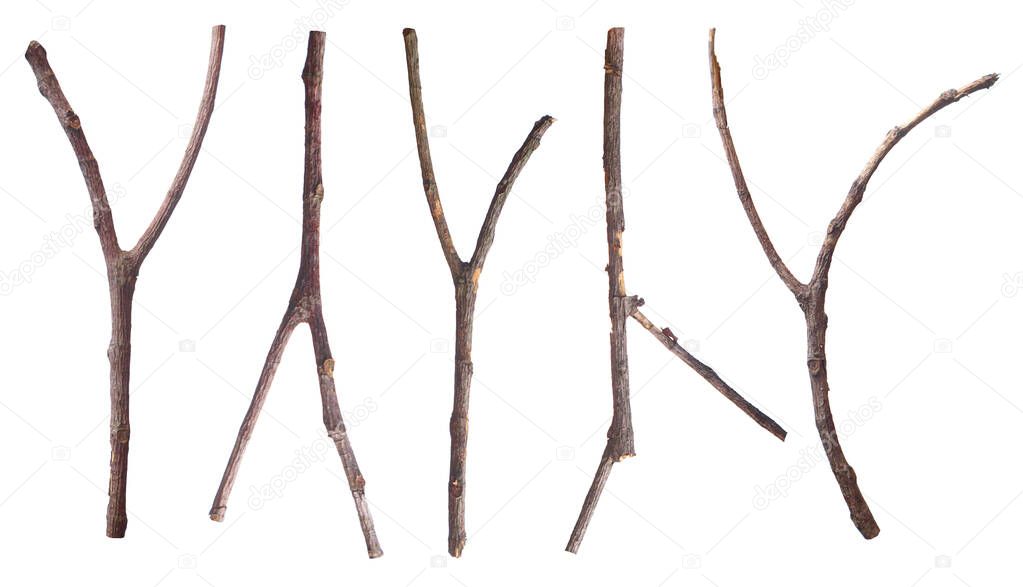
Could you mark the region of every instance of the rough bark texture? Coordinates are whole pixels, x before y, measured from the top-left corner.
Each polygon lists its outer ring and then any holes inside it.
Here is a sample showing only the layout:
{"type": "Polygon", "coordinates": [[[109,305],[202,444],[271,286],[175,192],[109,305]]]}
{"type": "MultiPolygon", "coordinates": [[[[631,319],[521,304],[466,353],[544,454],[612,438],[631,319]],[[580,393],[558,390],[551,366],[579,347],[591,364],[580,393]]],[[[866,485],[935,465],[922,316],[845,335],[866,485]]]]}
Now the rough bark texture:
{"type": "Polygon", "coordinates": [[[538,120],[513,158],[497,187],[479,233],[474,251],[469,261],[463,261],[458,254],[450,234],[441,202],[433,168],[425,117],[419,68],[418,42],[415,30],[406,28],[403,32],[405,44],[411,107],[424,190],[441,247],[451,275],[455,290],[456,317],[454,394],[450,430],[451,443],[448,500],[449,523],[448,550],[451,556],[460,557],[466,540],[465,519],[466,455],[467,448],[469,396],[473,370],[471,358],[473,319],[479,279],[487,255],[494,241],[498,219],[515,180],[542,138],[555,119],[545,115],[538,120]]]}
{"type": "Polygon", "coordinates": [[[614,463],[635,455],[629,386],[626,322],[630,316],[658,339],[665,347],[698,373],[723,395],[764,428],[783,441],[787,433],[780,426],[724,382],[713,369],[698,360],[682,347],[669,329],[658,329],[638,309],[645,303],[640,297],[628,295],[624,279],[622,241],[625,228],[622,190],[620,125],[624,42],[624,28],[613,28],[608,31],[605,61],[603,160],[605,180],[607,241],[608,247],[609,312],[611,323],[610,341],[613,407],[612,421],[607,433],[607,444],[565,550],[574,553],[578,551],[614,463]]]}
{"type": "Polygon", "coordinates": [[[908,132],[937,111],[979,90],[990,88],[998,79],[998,74],[986,75],[958,89],[947,90],[904,125],[897,126],[890,131],[853,183],[837,214],[829,224],[809,283],[802,283],[796,278],[778,254],[758,214],[747,187],[728,125],[721,79],[721,70],[715,54],[715,31],[711,28],[709,42],[709,55],[714,116],[740,201],[767,258],[779,277],[792,293],[804,313],[807,333],[807,362],[817,428],[830,465],[848,507],[853,523],[865,538],[870,539],[878,535],[880,530],[858,485],[856,474],[848,462],[841,447],[830,407],[825,340],[828,318],[825,312],[825,300],[830,268],[838,240],[854,210],[862,200],[869,180],[887,154],[908,132]]]}
{"type": "Polygon", "coordinates": [[[98,234],[106,266],[111,305],[112,331],[108,354],[110,365],[110,396],[111,400],[110,433],[111,453],[106,535],[113,538],[123,538],[127,524],[126,497],[129,436],[129,392],[132,301],[139,269],[165,227],[182,194],[196,160],[212,114],[219,78],[225,30],[224,25],[213,27],[207,76],[195,124],[180,166],[160,207],[135,246],[129,250],[122,250],[118,243],[112,215],[97,162],[86,139],[80,120],[70,106],[48,61],[45,49],[36,41],[30,43],[25,55],[36,77],[39,90],[52,106],[78,159],[93,208],[94,226],[98,234]]]}
{"type": "Polygon", "coordinates": [[[365,481],[361,473],[344,424],[336,393],[333,371],[335,363],[330,349],[323,315],[319,273],[320,210],[324,194],[321,159],[321,103],[325,33],[314,31],[309,34],[307,59],[302,74],[305,90],[305,167],[303,191],[303,223],[300,268],[289,303],[269,351],[248,410],[244,418],[209,516],[216,521],[223,521],[227,503],[244,452],[264,403],[284,350],[294,329],[303,322],[308,324],[312,338],[322,404],[322,418],[328,434],[335,444],[343,466],[357,510],[369,557],[376,558],[383,554],[376,535],[372,518],[365,496],[365,481]]]}
{"type": "Polygon", "coordinates": [[[620,129],[624,40],[624,29],[617,28],[609,30],[605,58],[603,161],[605,175],[606,230],[608,253],[609,315],[611,323],[610,340],[613,417],[608,433],[608,457],[617,462],[635,455],[634,436],[631,413],[626,325],[629,316],[636,303],[636,298],[628,298],[624,278],[623,247],[622,241],[625,229],[620,152],[620,129]]]}

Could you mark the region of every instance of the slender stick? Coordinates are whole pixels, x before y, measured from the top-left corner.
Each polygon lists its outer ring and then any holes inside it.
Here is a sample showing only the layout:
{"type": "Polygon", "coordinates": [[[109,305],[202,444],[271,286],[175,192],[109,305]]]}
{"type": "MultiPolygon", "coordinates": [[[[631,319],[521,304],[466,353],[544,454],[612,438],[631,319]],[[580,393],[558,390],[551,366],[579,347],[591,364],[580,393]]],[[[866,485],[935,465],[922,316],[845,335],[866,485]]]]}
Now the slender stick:
{"type": "Polygon", "coordinates": [[[616,461],[611,453],[612,448],[608,442],[602,455],[590,487],[584,500],[581,510],[565,550],[572,553],[577,553],[587,530],[600,497],[608,479],[613,465],[616,461]]]}
{"type": "Polygon", "coordinates": [[[413,115],[413,121],[424,189],[440,244],[453,279],[462,269],[462,264],[450,234],[440,198],[431,156],[422,93],[422,88],[419,67],[419,57],[417,36],[415,29],[405,28],[403,32],[407,64],[410,99],[413,115]]]}
{"type": "Polygon", "coordinates": [[[669,329],[658,329],[637,309],[645,303],[640,297],[628,295],[624,280],[622,241],[625,228],[622,189],[620,128],[624,40],[624,28],[613,28],[608,31],[605,55],[605,75],[603,157],[605,183],[608,254],[609,305],[611,324],[610,342],[611,356],[613,409],[612,421],[607,433],[607,444],[565,550],[574,553],[578,551],[614,463],[635,455],[629,387],[626,323],[630,316],[657,338],[670,351],[677,356],[762,427],[784,442],[786,431],[723,381],[714,370],[694,357],[679,344],[669,329]]]}
{"type": "Polygon", "coordinates": [[[110,422],[111,455],[106,535],[113,538],[125,536],[127,521],[126,501],[129,434],[129,392],[132,302],[138,273],[142,263],[158,239],[182,195],[202,144],[213,111],[221,66],[225,29],[223,25],[213,27],[206,80],[195,124],[180,167],[163,202],[135,247],[126,251],[119,246],[112,215],[97,162],[88,144],[79,118],[71,108],[49,63],[45,49],[36,40],[30,43],[25,55],[36,77],[39,91],[50,103],[67,136],[80,165],[93,208],[94,225],[100,240],[107,272],[111,306],[111,341],[109,346],[111,411],[110,422]]]}
{"type": "Polygon", "coordinates": [[[383,555],[365,496],[365,480],[361,473],[344,424],[336,392],[333,372],[335,363],[330,350],[323,314],[319,274],[320,209],[324,195],[321,158],[321,118],[323,61],[325,46],[325,33],[312,30],[309,34],[307,57],[302,74],[305,91],[305,169],[303,187],[303,223],[300,268],[290,300],[267,356],[249,408],[243,420],[233,449],[209,514],[214,521],[223,521],[227,504],[245,450],[272,383],[276,371],[291,334],[297,325],[307,322],[312,337],[322,403],[323,419],[328,435],[336,445],[353,497],[370,559],[383,555]]]}
{"type": "Polygon", "coordinates": [[[726,398],[763,428],[782,441],[786,440],[787,433],[780,425],[743,397],[730,386],[709,366],[700,361],[679,344],[677,339],[669,328],[658,328],[637,308],[631,313],[631,317],[639,323],[669,350],[700,375],[726,398]]]}
{"type": "Polygon", "coordinates": [[[839,210],[829,224],[815,266],[812,282],[826,282],[832,259],[840,236],[853,212],[862,200],[869,181],[885,157],[904,136],[926,119],[940,110],[978,91],[991,88],[999,79],[998,74],[988,74],[957,89],[949,89],[905,123],[890,130],[880,145],[875,151],[853,183],[839,210]]]}
{"type": "Polygon", "coordinates": [[[631,414],[626,327],[628,317],[637,299],[628,297],[625,287],[622,240],[625,229],[620,152],[620,129],[624,40],[624,28],[613,28],[608,33],[605,61],[604,144],[603,148],[606,206],[606,226],[608,249],[609,312],[611,323],[610,342],[613,409],[612,423],[608,431],[608,456],[617,462],[635,455],[634,436],[631,414]]]}
{"type": "Polygon", "coordinates": [[[450,430],[451,443],[448,494],[449,531],[448,538],[448,551],[451,556],[459,558],[466,542],[465,513],[466,460],[467,451],[469,398],[473,369],[471,357],[473,321],[479,279],[487,256],[493,244],[500,214],[515,181],[533,152],[538,148],[541,138],[555,120],[549,116],[542,116],[534,125],[498,183],[480,230],[473,253],[469,261],[463,261],[457,252],[446,221],[433,168],[426,125],[419,68],[419,56],[417,36],[414,29],[407,28],[403,30],[413,120],[425,194],[438,237],[454,283],[456,312],[454,393],[450,430]]]}
{"type": "Polygon", "coordinates": [[[860,489],[855,472],[848,462],[840,444],[830,405],[825,339],[828,319],[824,309],[830,269],[837,243],[853,212],[862,200],[869,180],[884,158],[908,132],[939,110],[979,90],[990,88],[998,79],[998,74],[986,75],[958,89],[949,89],[906,123],[891,129],[853,183],[837,214],[829,224],[809,283],[805,284],[798,281],[781,260],[760,220],[746,185],[727,123],[720,69],[715,53],[715,30],[710,29],[709,50],[713,111],[740,201],[769,262],[792,293],[804,313],[807,333],[807,363],[814,405],[816,426],[831,467],[856,527],[867,540],[877,536],[880,530],[860,489]]]}
{"type": "Polygon", "coordinates": [[[805,295],[805,285],[798,281],[778,254],[762,222],[749,192],[728,125],[721,83],[720,67],[714,52],[714,41],[715,29],[710,30],[710,56],[713,98],[713,113],[740,201],[769,262],[785,285],[797,296],[805,295]]]}
{"type": "Polygon", "coordinates": [[[608,31],[605,55],[603,161],[605,184],[606,224],[608,251],[609,314],[611,323],[610,351],[613,409],[612,421],[607,432],[607,443],[593,481],[584,502],[566,548],[568,552],[576,553],[581,543],[614,463],[635,455],[629,386],[626,322],[638,300],[627,296],[624,278],[622,239],[625,228],[620,155],[620,131],[623,62],[624,54],[624,28],[613,28],[608,31]]]}

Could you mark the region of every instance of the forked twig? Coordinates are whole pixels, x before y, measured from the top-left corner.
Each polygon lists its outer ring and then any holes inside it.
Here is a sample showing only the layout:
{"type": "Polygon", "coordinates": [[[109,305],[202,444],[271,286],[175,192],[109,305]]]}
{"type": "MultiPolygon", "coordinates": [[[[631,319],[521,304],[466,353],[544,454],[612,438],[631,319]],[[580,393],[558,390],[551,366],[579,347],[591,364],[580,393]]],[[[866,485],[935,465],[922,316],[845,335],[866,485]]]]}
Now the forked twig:
{"type": "Polygon", "coordinates": [[[163,201],[151,222],[132,249],[123,251],[119,244],[106,192],[97,162],[88,144],[78,116],[71,108],[49,63],[45,49],[36,40],[30,43],[25,55],[36,77],[39,91],[50,103],[67,136],[79,163],[92,204],[94,225],[99,237],[107,272],[112,318],[112,331],[108,354],[110,365],[110,396],[111,400],[110,433],[111,452],[106,535],[113,538],[124,537],[127,524],[126,493],[129,438],[129,390],[132,304],[138,273],[143,262],[160,236],[182,195],[202,144],[213,111],[220,71],[225,31],[225,27],[220,25],[213,28],[207,75],[194,127],[179,168],[163,201]]]}
{"type": "Polygon", "coordinates": [[[407,63],[410,98],[424,190],[436,230],[455,288],[456,316],[454,394],[453,409],[450,424],[451,447],[448,498],[449,525],[448,548],[450,556],[459,557],[465,544],[465,477],[468,424],[468,404],[473,368],[471,357],[473,319],[479,279],[487,255],[493,243],[498,219],[515,180],[533,152],[539,145],[541,138],[555,120],[549,116],[544,116],[538,120],[513,158],[498,185],[480,230],[475,249],[469,261],[464,261],[459,257],[448,228],[440,198],[432,164],[420,81],[418,44],[415,29],[408,28],[403,31],[407,63]]]}
{"type": "Polygon", "coordinates": [[[241,459],[267,395],[288,340],[296,327],[303,322],[308,324],[312,338],[319,382],[324,424],[338,451],[354,499],[370,559],[383,555],[377,538],[372,518],[365,496],[365,482],[358,465],[343,420],[337,397],[333,373],[335,362],[332,357],[323,316],[319,272],[320,209],[324,194],[321,159],[321,103],[325,33],[312,30],[309,34],[307,58],[302,74],[305,90],[305,167],[303,191],[303,222],[300,266],[297,279],[288,305],[267,356],[249,408],[245,416],[209,515],[214,521],[222,521],[227,507],[227,501],[237,474],[241,459]]]}
{"type": "Polygon", "coordinates": [[[824,310],[829,272],[838,240],[853,212],[862,200],[869,180],[884,158],[907,133],[937,111],[979,90],[990,88],[998,79],[998,74],[986,75],[958,89],[947,90],[904,125],[892,128],[853,183],[837,214],[829,224],[809,282],[803,283],[797,280],[776,251],[753,203],[742,171],[728,125],[721,80],[721,70],[715,54],[715,29],[710,29],[709,56],[712,87],[713,112],[739,198],[759,242],[774,270],[792,293],[804,313],[807,332],[807,362],[814,405],[816,425],[831,467],[848,507],[853,523],[866,539],[876,537],[880,530],[858,485],[856,474],[848,462],[841,447],[830,407],[825,348],[825,338],[828,319],[824,310]]]}
{"type": "Polygon", "coordinates": [[[625,228],[622,189],[620,127],[624,41],[624,28],[612,28],[608,32],[605,60],[605,73],[603,158],[605,182],[608,254],[609,304],[611,324],[610,342],[611,354],[613,408],[612,421],[607,433],[607,444],[565,550],[575,553],[580,546],[614,463],[635,455],[629,386],[626,322],[631,316],[665,346],[762,427],[784,442],[787,433],[776,422],[750,403],[720,378],[714,370],[697,359],[682,347],[669,329],[657,329],[639,309],[645,302],[642,298],[628,295],[624,280],[622,239],[625,228]]]}

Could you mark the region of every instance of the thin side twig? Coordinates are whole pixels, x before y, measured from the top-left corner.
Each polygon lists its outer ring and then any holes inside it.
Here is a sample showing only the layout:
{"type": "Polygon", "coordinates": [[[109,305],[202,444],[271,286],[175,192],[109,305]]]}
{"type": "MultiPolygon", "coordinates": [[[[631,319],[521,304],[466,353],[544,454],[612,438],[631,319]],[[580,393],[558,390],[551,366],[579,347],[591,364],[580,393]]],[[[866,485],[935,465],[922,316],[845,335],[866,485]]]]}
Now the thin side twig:
{"type": "Polygon", "coordinates": [[[627,293],[624,278],[622,240],[625,229],[621,166],[621,107],[624,42],[624,28],[613,28],[608,31],[605,61],[603,160],[605,181],[606,222],[608,250],[609,311],[611,323],[610,341],[613,409],[612,421],[607,433],[607,443],[566,547],[567,552],[577,553],[614,463],[635,455],[630,399],[626,326],[628,318],[632,317],[672,352],[762,427],[784,442],[786,431],[772,419],[750,403],[720,378],[716,372],[684,349],[668,329],[657,329],[639,309],[644,303],[643,299],[627,293]]]}
{"type": "Polygon", "coordinates": [[[793,294],[804,314],[807,334],[807,363],[814,405],[816,426],[831,468],[845,500],[853,523],[866,540],[876,537],[880,530],[859,487],[856,474],[846,457],[839,441],[830,405],[825,339],[828,320],[825,310],[825,300],[831,264],[838,241],[855,209],[861,203],[869,180],[884,158],[908,132],[939,110],[979,90],[990,88],[998,79],[998,74],[986,75],[958,89],[947,90],[905,124],[892,128],[853,183],[837,214],[829,224],[809,282],[804,284],[795,278],[778,255],[759,217],[746,185],[727,123],[720,68],[715,52],[715,30],[711,28],[709,36],[709,55],[713,111],[738,195],[756,236],[770,263],[793,294]]]}
{"type": "Polygon", "coordinates": [[[480,230],[473,253],[469,261],[463,261],[458,254],[450,234],[440,198],[431,158],[422,93],[417,35],[414,29],[408,28],[403,30],[413,120],[424,190],[438,237],[454,284],[456,309],[454,396],[450,428],[451,445],[448,493],[448,552],[453,557],[460,557],[466,540],[465,519],[466,456],[467,446],[469,397],[473,368],[471,357],[473,321],[479,278],[495,238],[497,222],[514,182],[533,152],[538,148],[541,138],[555,120],[550,116],[543,116],[534,125],[498,183],[480,230]]]}
{"type": "Polygon", "coordinates": [[[637,308],[631,313],[631,317],[639,323],[670,351],[701,376],[726,398],[763,428],[782,441],[786,440],[787,433],[780,425],[747,400],[735,390],[721,379],[714,369],[699,360],[682,346],[668,328],[658,328],[637,308]]]}
{"type": "Polygon", "coordinates": [[[307,57],[302,77],[305,88],[305,169],[303,187],[303,221],[300,268],[289,303],[269,351],[248,410],[244,418],[209,515],[214,521],[222,521],[243,454],[265,401],[277,368],[292,332],[301,323],[308,324],[312,338],[320,389],[324,425],[339,454],[356,507],[369,556],[375,558],[383,555],[365,496],[365,480],[361,473],[344,424],[337,396],[333,372],[335,363],[330,350],[323,313],[319,274],[320,209],[324,195],[321,158],[321,116],[323,61],[325,45],[325,33],[312,30],[309,34],[307,57]]]}
{"type": "Polygon", "coordinates": [[[195,123],[182,162],[160,207],[135,246],[129,250],[122,250],[119,244],[106,192],[96,159],[87,141],[79,118],[69,104],[49,63],[45,49],[36,41],[30,42],[25,56],[35,75],[40,93],[47,99],[57,116],[77,157],[93,208],[94,226],[98,234],[106,266],[111,305],[112,333],[107,355],[110,363],[110,395],[111,401],[110,434],[111,452],[106,535],[113,538],[123,538],[127,524],[126,497],[129,437],[129,392],[132,303],[139,269],[161,234],[182,195],[199,152],[213,111],[220,72],[225,32],[223,24],[213,27],[206,79],[195,123]]]}

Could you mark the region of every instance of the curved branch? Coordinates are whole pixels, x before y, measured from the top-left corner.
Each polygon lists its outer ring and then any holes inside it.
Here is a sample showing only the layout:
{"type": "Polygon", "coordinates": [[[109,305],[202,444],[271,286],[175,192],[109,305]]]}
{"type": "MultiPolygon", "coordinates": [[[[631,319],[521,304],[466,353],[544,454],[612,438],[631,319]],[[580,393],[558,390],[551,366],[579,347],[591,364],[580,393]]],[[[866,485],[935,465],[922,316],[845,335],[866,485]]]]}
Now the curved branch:
{"type": "Polygon", "coordinates": [[[414,126],[424,188],[437,234],[448,266],[453,278],[462,270],[462,263],[451,237],[441,202],[433,168],[425,117],[419,68],[419,57],[417,36],[414,29],[406,28],[403,32],[408,73],[408,79],[414,126]]]}
{"type": "Polygon", "coordinates": [[[199,108],[191,136],[185,150],[182,161],[163,202],[149,225],[131,252],[137,263],[141,263],[150,251],[162,232],[181,197],[196,161],[214,109],[215,99],[219,81],[224,44],[225,25],[213,26],[207,75],[199,108]]]}
{"type": "Polygon", "coordinates": [[[721,70],[715,52],[715,29],[711,28],[709,36],[709,54],[712,88],[713,113],[739,199],[759,242],[771,265],[789,290],[800,300],[805,294],[806,286],[795,277],[777,252],[753,202],[740,165],[738,157],[728,124],[721,78],[721,70]]]}
{"type": "Polygon", "coordinates": [[[848,461],[841,446],[831,410],[826,351],[826,334],[828,322],[825,306],[829,272],[838,240],[854,210],[861,202],[868,182],[884,158],[907,133],[937,111],[977,91],[991,87],[998,79],[997,73],[984,76],[958,89],[948,90],[906,123],[891,130],[853,183],[837,214],[829,224],[810,281],[805,286],[796,281],[777,255],[749,198],[727,126],[722,94],[719,68],[714,51],[714,30],[711,28],[709,47],[714,98],[714,112],[741,200],[760,242],[777,273],[795,295],[805,317],[807,337],[807,366],[810,379],[817,429],[834,476],[840,488],[855,526],[867,540],[875,537],[881,532],[859,486],[855,471],[848,461]]]}
{"type": "Polygon", "coordinates": [[[542,137],[555,120],[552,116],[545,115],[536,122],[523,144],[513,157],[504,175],[499,182],[487,213],[481,227],[473,255],[469,263],[472,270],[481,270],[494,240],[498,218],[516,179],[531,155],[539,145],[542,137]]]}
{"type": "Polygon", "coordinates": [[[850,217],[863,198],[868,182],[885,157],[905,135],[926,119],[940,110],[978,91],[989,88],[1000,79],[998,74],[988,74],[958,89],[951,89],[944,92],[934,101],[902,126],[897,126],[888,132],[884,140],[871,157],[853,183],[837,214],[830,222],[815,265],[812,282],[819,282],[826,279],[839,238],[843,232],[850,217]]]}

